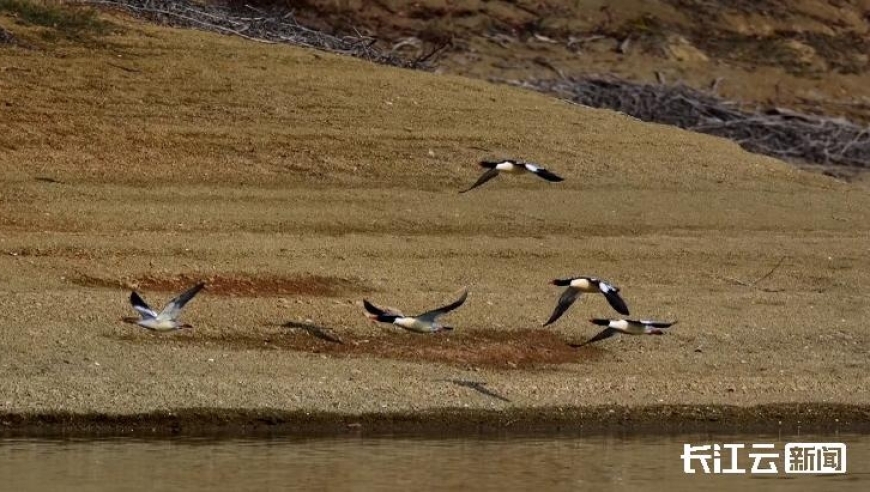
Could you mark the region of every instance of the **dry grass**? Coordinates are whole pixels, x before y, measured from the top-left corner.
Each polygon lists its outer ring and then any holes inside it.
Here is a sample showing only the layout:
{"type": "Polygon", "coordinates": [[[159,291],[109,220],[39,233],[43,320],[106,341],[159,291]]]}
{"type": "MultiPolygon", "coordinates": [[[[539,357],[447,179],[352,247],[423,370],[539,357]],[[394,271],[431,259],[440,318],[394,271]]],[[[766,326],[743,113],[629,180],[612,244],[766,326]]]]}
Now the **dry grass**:
{"type": "Polygon", "coordinates": [[[870,312],[867,245],[870,204],[866,189],[796,170],[783,163],[745,153],[736,144],[557,101],[535,93],[454,77],[387,68],[307,50],[256,44],[225,36],[162,28],[113,16],[122,29],[94,47],[65,42],[35,50],[0,48],[2,118],[0,125],[0,371],[0,405],[6,413],[54,411],[128,413],[189,407],[303,409],[348,412],[412,411],[436,407],[634,405],[666,403],[725,404],[818,401],[870,404],[866,363],[870,312]],[[562,345],[594,334],[586,318],[613,314],[602,296],[584,296],[549,333],[539,328],[560,295],[547,281],[572,273],[600,275],[620,286],[633,315],[681,320],[666,337],[618,337],[595,346],[595,358],[562,345]],[[139,279],[150,289],[175,291],[201,275],[224,287],[226,295],[199,294],[183,314],[194,330],[158,337],[117,321],[132,311],[124,291],[73,283],[84,276],[115,284],[115,279],[139,279]],[[457,329],[447,337],[386,336],[363,317],[360,289],[378,291],[376,302],[420,313],[450,298],[461,286],[469,286],[468,303],[444,319],[457,329]],[[552,185],[529,176],[502,176],[466,195],[456,193],[478,177],[477,159],[501,155],[537,160],[567,179],[552,185]],[[331,328],[341,345],[277,327],[289,322],[331,328]],[[445,378],[487,382],[511,403],[446,383],[445,378]],[[784,256],[788,258],[762,285],[768,292],[721,279],[758,279],[784,256]],[[545,371],[500,370],[509,362],[545,371]],[[264,339],[285,350],[261,350],[264,339]]]}
{"type": "MultiPolygon", "coordinates": [[[[597,182],[637,182],[666,173],[666,186],[713,186],[721,178],[755,188],[777,165],[731,166],[727,178],[719,166],[705,169],[701,164],[708,152],[731,147],[724,143],[699,144],[692,136],[672,133],[682,147],[679,170],[671,164],[672,152],[659,144],[661,130],[634,125],[628,118],[613,118],[608,112],[586,112],[581,119],[570,105],[535,95],[452,77],[424,77],[412,71],[382,68],[312,51],[261,46],[235,39],[196,32],[163,30],[143,24],[130,24],[131,34],[105,37],[110,46],[103,49],[63,46],[50,51],[51,62],[7,49],[3,64],[8,66],[5,92],[14,109],[3,123],[5,152],[0,165],[11,179],[53,179],[62,183],[39,182],[47,195],[62,196],[65,184],[90,182],[135,185],[154,179],[163,184],[242,185],[279,189],[291,185],[310,188],[342,186],[411,187],[434,191],[449,187],[460,188],[473,178],[475,160],[485,156],[512,155],[543,161],[563,173],[591,172],[597,182]],[[518,125],[537,117],[547,117],[548,124],[523,133],[518,125]],[[626,158],[636,148],[646,148],[648,158],[637,164],[626,158]],[[195,51],[181,48],[188,45],[201,47],[195,51]]],[[[237,199],[243,190],[234,190],[226,197],[203,188],[194,199],[188,190],[178,200],[205,200],[217,205],[237,199]]],[[[143,189],[130,190],[131,200],[145,202],[149,198],[143,189]]],[[[559,188],[585,189],[584,180],[575,180],[559,188]]],[[[535,183],[522,181],[520,187],[539,188],[535,183]]]]}

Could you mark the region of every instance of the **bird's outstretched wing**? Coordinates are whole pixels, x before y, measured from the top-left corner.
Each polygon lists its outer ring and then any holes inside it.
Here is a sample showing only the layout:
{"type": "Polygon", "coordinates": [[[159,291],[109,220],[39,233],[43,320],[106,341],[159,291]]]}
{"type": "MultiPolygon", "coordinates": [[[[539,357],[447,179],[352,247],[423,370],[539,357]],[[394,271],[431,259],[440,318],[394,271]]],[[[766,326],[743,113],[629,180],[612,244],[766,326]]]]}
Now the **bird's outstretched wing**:
{"type": "Polygon", "coordinates": [[[459,192],[460,193],[465,193],[481,185],[497,176],[499,174],[499,170],[494,168],[488,170],[482,174],[474,184],[470,187],[466,189],[459,192]]]}
{"type": "Polygon", "coordinates": [[[388,308],[384,309],[378,307],[373,304],[368,300],[364,299],[363,304],[366,311],[372,315],[377,316],[392,316],[403,317],[404,315],[400,311],[388,308]]]}
{"type": "Polygon", "coordinates": [[[606,328],[600,332],[592,338],[580,344],[572,345],[574,347],[580,347],[594,343],[611,337],[618,333],[618,330],[611,328],[606,328]]]}
{"type": "Polygon", "coordinates": [[[427,312],[426,312],[416,317],[422,321],[434,321],[438,317],[459,307],[466,301],[468,293],[467,289],[465,289],[459,299],[449,304],[427,312]]]}
{"type": "Polygon", "coordinates": [[[175,297],[164,307],[159,316],[163,319],[173,320],[177,319],[185,305],[201,290],[204,288],[205,284],[201,282],[175,297]]]}
{"type": "Polygon", "coordinates": [[[544,327],[554,322],[559,319],[576,300],[580,296],[581,292],[577,289],[569,286],[565,290],[559,299],[557,305],[554,310],[548,321],[543,324],[544,327]]]}
{"type": "Polygon", "coordinates": [[[386,314],[386,312],[374,305],[370,302],[364,298],[363,304],[366,311],[371,314],[377,316],[381,316],[386,314]]]}
{"type": "Polygon", "coordinates": [[[133,291],[130,296],[130,302],[133,308],[139,313],[142,318],[155,318],[159,315],[141,298],[137,292],[133,291]]]}
{"type": "Polygon", "coordinates": [[[526,163],[525,165],[526,169],[541,178],[550,182],[560,182],[565,179],[553,173],[546,169],[536,166],[532,164],[526,163]]]}
{"type": "Polygon", "coordinates": [[[619,294],[619,290],[613,286],[603,281],[600,281],[598,286],[600,291],[604,294],[609,304],[619,313],[625,315],[630,315],[629,310],[626,304],[619,294]]]}

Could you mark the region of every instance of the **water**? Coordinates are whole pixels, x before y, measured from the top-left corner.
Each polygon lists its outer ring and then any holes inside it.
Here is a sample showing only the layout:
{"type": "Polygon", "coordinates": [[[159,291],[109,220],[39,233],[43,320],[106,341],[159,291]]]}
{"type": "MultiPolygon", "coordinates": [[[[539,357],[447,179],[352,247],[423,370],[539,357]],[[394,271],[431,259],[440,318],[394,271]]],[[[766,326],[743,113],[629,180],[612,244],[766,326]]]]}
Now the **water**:
{"type": "MultiPolygon", "coordinates": [[[[182,491],[359,490],[460,490],[464,491],[551,490],[660,490],[731,491],[739,487],[771,491],[821,490],[870,491],[870,435],[803,435],[799,436],[686,434],[674,436],[479,436],[444,439],[345,437],[340,438],[202,439],[135,440],[129,439],[74,440],[0,439],[0,491],[182,491]],[[810,476],[786,475],[686,475],[683,471],[683,443],[715,443],[777,443],[775,451],[782,452],[784,442],[844,442],[848,445],[847,475],[810,476]]],[[[751,460],[744,452],[739,466],[749,468],[751,460]]]]}

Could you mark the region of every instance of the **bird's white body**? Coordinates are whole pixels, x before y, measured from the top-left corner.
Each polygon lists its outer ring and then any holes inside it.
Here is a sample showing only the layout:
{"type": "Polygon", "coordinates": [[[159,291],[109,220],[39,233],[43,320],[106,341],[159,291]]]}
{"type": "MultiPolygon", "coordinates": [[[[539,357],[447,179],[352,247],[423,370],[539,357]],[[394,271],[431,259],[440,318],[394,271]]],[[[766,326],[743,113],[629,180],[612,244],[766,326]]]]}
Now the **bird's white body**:
{"type": "Polygon", "coordinates": [[[487,169],[472,186],[459,192],[464,193],[482,185],[502,173],[512,174],[516,175],[530,173],[550,182],[560,182],[565,179],[545,169],[531,163],[507,159],[508,160],[485,160],[480,162],[481,167],[487,169]]]}
{"type": "Polygon", "coordinates": [[[422,320],[415,317],[401,317],[392,322],[394,324],[408,330],[420,333],[430,333],[439,331],[442,329],[442,325],[433,321],[422,320]]]}
{"type": "Polygon", "coordinates": [[[628,334],[637,335],[648,334],[652,328],[641,323],[631,323],[627,320],[612,320],[608,325],[608,327],[618,330],[623,333],[628,334]]]}
{"type": "Polygon", "coordinates": [[[547,326],[558,320],[567,309],[580,297],[585,293],[596,293],[603,294],[611,306],[618,312],[625,315],[629,314],[628,308],[624,301],[619,294],[619,288],[612,285],[607,282],[595,277],[583,276],[552,280],[551,284],[558,286],[565,287],[565,289],[560,297],[556,307],[548,320],[542,326],[547,326]]]}
{"type": "Polygon", "coordinates": [[[609,338],[619,333],[634,335],[661,335],[665,334],[664,329],[668,328],[677,322],[642,320],[620,319],[615,320],[595,318],[589,321],[595,324],[606,328],[585,342],[575,346],[579,347],[609,338]]]}
{"type": "Polygon", "coordinates": [[[514,174],[520,174],[524,173],[528,171],[525,166],[514,163],[512,162],[506,161],[498,164],[494,167],[499,171],[514,174]]]}
{"type": "Polygon", "coordinates": [[[138,320],[136,324],[150,330],[161,332],[177,330],[181,327],[181,323],[175,320],[167,319],[160,319],[159,316],[156,318],[147,318],[138,320]]]}
{"type": "Polygon", "coordinates": [[[588,278],[576,278],[571,281],[570,286],[571,287],[580,291],[584,293],[592,293],[599,292],[599,287],[591,282],[588,278]]]}
{"type": "Polygon", "coordinates": [[[407,330],[419,333],[434,333],[446,330],[452,330],[452,328],[444,325],[436,321],[437,318],[459,307],[465,302],[468,293],[465,289],[459,299],[448,305],[432,310],[426,312],[417,316],[407,316],[393,309],[381,309],[364,299],[363,303],[367,312],[367,316],[373,321],[393,324],[407,330]]]}
{"type": "Polygon", "coordinates": [[[162,332],[174,331],[183,328],[189,328],[190,325],[179,322],[178,319],[184,306],[204,287],[204,283],[199,283],[172,299],[160,312],[154,310],[134,291],[131,293],[130,300],[133,309],[139,313],[140,317],[136,320],[125,318],[125,321],[132,322],[142,327],[153,331],[162,332]]]}

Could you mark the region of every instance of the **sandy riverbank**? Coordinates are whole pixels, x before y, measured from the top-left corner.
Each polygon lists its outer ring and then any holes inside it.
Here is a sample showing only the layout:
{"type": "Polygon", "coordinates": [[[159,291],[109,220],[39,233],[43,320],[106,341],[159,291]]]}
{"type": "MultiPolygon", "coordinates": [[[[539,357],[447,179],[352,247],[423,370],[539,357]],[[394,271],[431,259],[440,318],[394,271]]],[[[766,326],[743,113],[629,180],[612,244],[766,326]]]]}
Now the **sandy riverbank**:
{"type": "Polygon", "coordinates": [[[868,268],[870,201],[866,188],[795,170],[781,162],[744,153],[736,144],[553,101],[541,95],[454,77],[396,70],[320,53],[114,19],[124,29],[96,47],[62,43],[40,49],[0,48],[4,110],[0,166],[0,411],[7,429],[67,421],[86,428],[97,414],[122,425],[162,423],[170,411],[210,425],[226,413],[245,421],[262,412],[283,421],[304,413],[381,421],[375,415],[458,415],[507,422],[514,414],[537,420],[561,407],[574,420],[594,422],[600,409],[642,409],[647,423],[664,407],[670,422],[697,420],[706,408],[742,423],[836,417],[858,425],[870,409],[868,268]],[[602,298],[584,298],[551,329],[541,329],[560,292],[547,281],[573,273],[598,275],[616,282],[636,316],[680,320],[668,336],[619,338],[579,350],[566,346],[596,333],[588,318],[613,314],[602,298]],[[457,329],[440,337],[422,337],[370,324],[362,315],[361,299],[418,312],[450,299],[462,285],[470,288],[469,302],[448,319],[457,329]],[[191,303],[184,317],[195,329],[158,336],[126,324],[128,287],[139,287],[147,300],[159,305],[186,282],[201,278],[212,285],[191,303]],[[501,177],[465,196],[455,193],[477,178],[476,160],[503,154],[540,161],[567,179],[556,186],[532,179],[501,177]],[[343,340],[341,345],[311,335],[314,326],[343,340]],[[785,257],[781,266],[761,283],[750,285],[785,257]]]}

